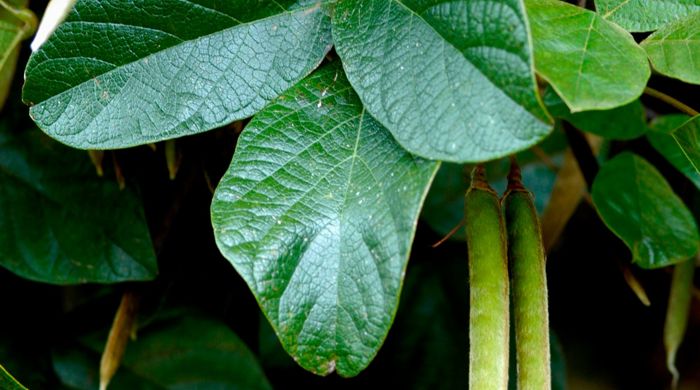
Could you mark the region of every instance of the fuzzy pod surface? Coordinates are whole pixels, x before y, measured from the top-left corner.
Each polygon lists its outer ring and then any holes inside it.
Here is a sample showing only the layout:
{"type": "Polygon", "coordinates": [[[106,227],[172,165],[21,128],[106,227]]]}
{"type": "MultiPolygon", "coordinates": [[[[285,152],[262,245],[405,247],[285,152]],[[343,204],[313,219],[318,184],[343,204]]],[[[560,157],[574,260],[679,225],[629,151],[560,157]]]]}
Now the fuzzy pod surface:
{"type": "Polygon", "coordinates": [[[513,161],[507,190],[503,200],[508,238],[508,254],[510,265],[511,289],[514,319],[516,349],[517,385],[518,390],[551,390],[551,376],[548,307],[548,299],[546,275],[546,262],[540,224],[534,204],[533,195],[523,186],[519,169],[513,161]]]}
{"type": "Polygon", "coordinates": [[[486,182],[483,167],[477,165],[472,176],[472,183],[465,196],[465,226],[468,249],[470,309],[469,316],[469,388],[473,390],[507,389],[508,377],[509,333],[509,291],[505,224],[498,195],[486,182]]]}
{"type": "Polygon", "coordinates": [[[666,351],[666,364],[669,371],[672,375],[672,389],[677,388],[680,376],[675,364],[676,355],[684,337],[688,321],[692,296],[693,283],[695,267],[695,259],[690,259],[675,265],[673,273],[664,328],[664,344],[666,351]]]}

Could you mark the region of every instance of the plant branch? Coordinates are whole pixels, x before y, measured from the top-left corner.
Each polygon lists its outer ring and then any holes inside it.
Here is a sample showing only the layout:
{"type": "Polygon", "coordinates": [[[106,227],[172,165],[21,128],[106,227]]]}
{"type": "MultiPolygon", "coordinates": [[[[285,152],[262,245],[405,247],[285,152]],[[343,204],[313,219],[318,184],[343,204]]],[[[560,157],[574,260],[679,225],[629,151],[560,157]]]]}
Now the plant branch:
{"type": "Polygon", "coordinates": [[[698,111],[678,100],[664,93],[649,87],[646,87],[644,91],[645,94],[660,100],[677,109],[682,112],[692,116],[700,115],[698,111]]]}

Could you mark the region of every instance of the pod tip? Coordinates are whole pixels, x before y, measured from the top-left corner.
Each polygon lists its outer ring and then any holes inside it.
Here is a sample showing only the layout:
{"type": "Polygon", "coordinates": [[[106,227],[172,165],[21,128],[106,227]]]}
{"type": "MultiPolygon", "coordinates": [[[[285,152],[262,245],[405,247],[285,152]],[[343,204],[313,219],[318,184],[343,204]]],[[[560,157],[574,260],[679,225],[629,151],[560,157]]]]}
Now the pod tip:
{"type": "Polygon", "coordinates": [[[510,156],[510,170],[508,176],[508,185],[507,190],[510,191],[526,191],[526,190],[522,182],[522,175],[521,170],[516,160],[515,156],[510,156]]]}

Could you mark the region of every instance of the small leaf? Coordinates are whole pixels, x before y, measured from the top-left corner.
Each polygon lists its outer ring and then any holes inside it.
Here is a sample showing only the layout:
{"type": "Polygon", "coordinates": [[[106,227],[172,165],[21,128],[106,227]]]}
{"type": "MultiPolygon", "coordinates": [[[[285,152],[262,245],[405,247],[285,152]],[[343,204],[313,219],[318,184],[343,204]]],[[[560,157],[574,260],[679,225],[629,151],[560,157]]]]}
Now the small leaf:
{"type": "Polygon", "coordinates": [[[410,152],[428,158],[456,162],[477,162],[505,156],[533,145],[545,137],[551,130],[551,121],[544,111],[536,90],[528,28],[521,0],[448,1],[386,0],[341,0],[337,4],[333,18],[333,34],[336,48],[350,81],[370,113],[389,130],[399,143],[410,152]]]}
{"type": "Polygon", "coordinates": [[[17,381],[10,373],[6,371],[4,367],[0,364],[0,389],[7,390],[28,390],[24,386],[17,381]]]}
{"type": "MultiPolygon", "coordinates": [[[[176,318],[160,318],[140,330],[138,340],[129,343],[122,365],[116,374],[109,389],[141,388],[148,389],[238,389],[265,390],[271,389],[262,369],[249,349],[225,324],[198,314],[182,313],[176,318]]],[[[54,351],[53,362],[57,375],[65,385],[82,390],[95,390],[98,384],[99,351],[104,340],[103,335],[83,339],[90,349],[64,348],[54,351]]]]}
{"type": "Polygon", "coordinates": [[[212,220],[218,248],[247,282],[288,353],[303,367],[317,374],[325,375],[337,370],[341,376],[354,376],[367,366],[379,349],[393,320],[420,208],[438,164],[412,156],[398,145],[387,130],[367,114],[336,63],[310,76],[257,115],[240,136],[231,166],[217,188],[212,206],[212,220]]]}
{"type": "Polygon", "coordinates": [[[133,189],[121,191],[112,180],[98,178],[87,154],[83,152],[67,148],[45,137],[38,131],[10,132],[6,126],[0,126],[0,211],[0,261],[0,265],[25,278],[54,284],[97,283],[111,283],[132,280],[146,280],[154,278],[157,272],[157,265],[141,204],[133,189]]]}
{"type": "Polygon", "coordinates": [[[604,18],[616,23],[628,31],[633,32],[639,32],[652,31],[689,14],[693,12],[700,11],[700,3],[696,0],[595,0],[595,5],[598,13],[604,18]]]}
{"type": "Polygon", "coordinates": [[[624,140],[639,137],[647,131],[644,108],[639,100],[635,100],[631,103],[615,108],[608,110],[597,110],[572,113],[564,102],[556,93],[553,89],[548,88],[544,96],[545,103],[549,111],[553,116],[567,120],[578,129],[612,139],[619,139],[624,140]]]}
{"type": "Polygon", "coordinates": [[[605,20],[594,12],[557,0],[525,0],[533,36],[536,71],[548,81],[557,93],[566,103],[572,112],[610,109],[630,103],[641,95],[650,75],[650,70],[645,53],[635,42],[631,35],[619,27],[605,20]]]}
{"type": "Polygon", "coordinates": [[[700,84],[700,12],[697,12],[663,27],[648,37],[641,43],[641,47],[645,49],[653,66],[658,72],[667,76],[679,79],[688,83],[700,84]]]}
{"type": "Polygon", "coordinates": [[[700,190],[700,116],[693,117],[692,119],[685,115],[669,115],[662,117],[663,122],[655,127],[666,131],[656,131],[648,133],[648,138],[653,147],[660,153],[677,169],[695,184],[700,190]]]}
{"type": "Polygon", "coordinates": [[[32,55],[27,66],[23,99],[32,106],[30,113],[37,124],[51,136],[74,147],[89,149],[123,148],[203,132],[252,115],[316,67],[330,48],[330,20],[318,2],[260,0],[253,3],[244,0],[200,3],[175,0],[145,0],[135,3],[125,0],[79,0],[66,20],[40,49],[32,55]]]}
{"type": "Polygon", "coordinates": [[[632,252],[634,262],[643,268],[660,268],[683,261],[693,256],[699,251],[700,239],[696,223],[691,213],[657,170],[644,159],[626,151],[607,162],[602,168],[595,179],[592,190],[593,202],[604,223],[619,237],[625,242],[632,252]]]}

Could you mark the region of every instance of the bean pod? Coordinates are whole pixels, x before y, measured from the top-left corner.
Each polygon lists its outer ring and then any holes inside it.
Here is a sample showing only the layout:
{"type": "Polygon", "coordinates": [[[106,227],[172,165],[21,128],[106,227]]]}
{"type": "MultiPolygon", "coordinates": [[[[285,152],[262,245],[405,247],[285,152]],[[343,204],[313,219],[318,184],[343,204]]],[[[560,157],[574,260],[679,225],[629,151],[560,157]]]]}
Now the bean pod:
{"type": "Polygon", "coordinates": [[[503,199],[508,237],[508,255],[510,263],[511,285],[512,292],[516,349],[517,380],[518,390],[536,390],[551,389],[550,346],[549,339],[548,301],[544,250],[540,226],[532,195],[522,184],[520,171],[516,163],[512,161],[507,192],[503,199]]]}
{"type": "Polygon", "coordinates": [[[695,264],[694,259],[690,259],[678,264],[674,268],[664,329],[664,342],[667,356],[666,361],[667,367],[672,375],[672,388],[677,388],[679,377],[679,373],[675,365],[676,354],[685,334],[689,315],[692,293],[695,264]]]}
{"type": "Polygon", "coordinates": [[[506,389],[508,380],[509,328],[509,295],[505,225],[498,196],[485,180],[484,170],[482,166],[477,166],[473,171],[471,185],[465,196],[465,223],[469,261],[470,307],[469,340],[469,388],[473,390],[506,389]]]}

